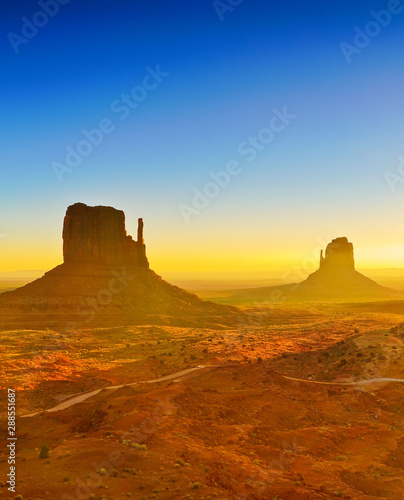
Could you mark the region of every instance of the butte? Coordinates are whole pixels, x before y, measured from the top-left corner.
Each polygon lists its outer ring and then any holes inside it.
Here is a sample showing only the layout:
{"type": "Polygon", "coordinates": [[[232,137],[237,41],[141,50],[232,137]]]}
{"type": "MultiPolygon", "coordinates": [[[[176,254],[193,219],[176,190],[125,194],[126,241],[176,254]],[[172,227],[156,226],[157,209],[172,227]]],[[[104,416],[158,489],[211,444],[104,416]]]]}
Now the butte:
{"type": "Polygon", "coordinates": [[[240,311],[235,308],[201,300],[197,296],[166,282],[149,267],[143,235],[143,219],[138,220],[137,241],[128,235],[125,229],[125,213],[112,207],[101,206],[91,207],[80,202],[67,208],[63,229],[63,251],[64,263],[47,272],[44,276],[16,290],[0,294],[0,325],[4,328],[40,328],[47,327],[62,331],[75,331],[86,328],[135,324],[188,326],[214,326],[215,328],[237,326],[240,311]]]}

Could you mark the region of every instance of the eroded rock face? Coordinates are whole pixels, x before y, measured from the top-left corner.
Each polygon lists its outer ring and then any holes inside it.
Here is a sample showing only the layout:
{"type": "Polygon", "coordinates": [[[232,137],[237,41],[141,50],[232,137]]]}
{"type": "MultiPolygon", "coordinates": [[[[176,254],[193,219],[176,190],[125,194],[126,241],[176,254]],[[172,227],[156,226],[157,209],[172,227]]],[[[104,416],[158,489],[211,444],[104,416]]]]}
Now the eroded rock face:
{"type": "Polygon", "coordinates": [[[140,240],[134,241],[125,231],[125,212],[110,207],[100,206],[90,207],[82,203],[76,203],[68,208],[64,219],[63,236],[64,263],[120,265],[142,267],[148,268],[145,245],[143,239],[143,221],[139,218],[138,236],[140,240]]]}
{"type": "Polygon", "coordinates": [[[124,213],[111,207],[90,207],[80,203],[69,207],[66,213],[63,231],[64,263],[47,272],[44,276],[18,289],[0,294],[0,330],[20,328],[53,328],[66,333],[79,332],[84,328],[142,324],[202,327],[217,325],[220,329],[226,325],[236,328],[240,321],[247,323],[248,315],[233,307],[203,301],[199,297],[166,282],[149,268],[143,240],[143,220],[138,221],[137,242],[126,234],[124,213]]]}
{"type": "Polygon", "coordinates": [[[320,261],[320,269],[350,270],[354,270],[354,257],[353,244],[349,242],[346,237],[341,237],[333,240],[326,246],[325,256],[323,256],[323,252],[321,250],[320,261]]]}

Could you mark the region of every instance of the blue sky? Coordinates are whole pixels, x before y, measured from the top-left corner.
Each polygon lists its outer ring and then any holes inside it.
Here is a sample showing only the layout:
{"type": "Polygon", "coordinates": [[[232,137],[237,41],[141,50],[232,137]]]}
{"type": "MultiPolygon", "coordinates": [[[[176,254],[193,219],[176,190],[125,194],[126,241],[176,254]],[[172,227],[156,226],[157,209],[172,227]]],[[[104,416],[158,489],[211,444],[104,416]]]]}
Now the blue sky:
{"type": "Polygon", "coordinates": [[[404,266],[403,224],[401,215],[404,186],[400,181],[392,193],[384,177],[386,171],[397,172],[398,157],[404,154],[404,116],[402,51],[404,12],[399,13],[348,63],[339,46],[343,42],[353,44],[356,26],[363,30],[373,18],[371,12],[401,4],[382,1],[333,1],[245,0],[219,17],[213,1],[181,1],[71,0],[59,7],[59,12],[15,53],[9,38],[11,32],[20,36],[24,17],[31,21],[42,8],[36,1],[2,0],[0,39],[2,70],[0,78],[2,117],[0,233],[8,235],[0,242],[0,271],[27,268],[47,268],[61,262],[61,224],[67,206],[78,201],[93,205],[111,205],[126,211],[129,233],[135,234],[135,220],[141,215],[145,220],[145,234],[150,259],[156,271],[240,269],[244,271],[287,267],[312,253],[318,239],[348,235],[363,266],[404,266]],[[64,163],[67,146],[75,147],[83,138],[82,129],[93,130],[106,117],[115,127],[80,165],[59,181],[52,168],[53,161],[64,163]],[[192,206],[193,189],[202,190],[210,180],[209,173],[223,170],[230,160],[240,161],[242,172],[186,224],[179,206],[192,206]],[[285,108],[297,117],[248,163],[237,151],[238,145],[269,125],[274,110],[285,108]],[[157,68],[168,74],[123,121],[111,109],[111,103],[141,84],[149,68],[157,68]]]}

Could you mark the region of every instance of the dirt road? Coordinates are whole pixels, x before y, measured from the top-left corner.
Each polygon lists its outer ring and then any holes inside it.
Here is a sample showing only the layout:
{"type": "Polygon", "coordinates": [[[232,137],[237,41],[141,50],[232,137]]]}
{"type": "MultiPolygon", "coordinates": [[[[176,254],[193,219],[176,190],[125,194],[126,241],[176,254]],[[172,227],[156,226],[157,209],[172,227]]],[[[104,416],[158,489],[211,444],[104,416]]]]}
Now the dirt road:
{"type": "MultiPolygon", "coordinates": [[[[128,386],[133,386],[145,383],[156,383],[175,379],[205,368],[219,367],[228,366],[226,365],[205,365],[180,371],[173,374],[150,380],[101,388],[87,393],[83,393],[72,397],[64,401],[51,409],[44,410],[27,415],[22,415],[21,418],[27,418],[35,416],[44,412],[54,412],[66,409],[76,404],[80,403],[104,390],[114,390],[128,386]]],[[[323,385],[355,386],[389,382],[398,383],[404,383],[404,379],[384,378],[378,378],[365,380],[354,382],[324,382],[306,379],[302,379],[281,375],[285,379],[298,382],[323,385]]]]}
{"type": "Polygon", "coordinates": [[[378,378],[359,381],[353,382],[326,382],[318,381],[307,379],[302,379],[290,377],[282,375],[283,378],[294,381],[306,383],[325,385],[334,385],[349,386],[366,385],[370,384],[375,383],[389,382],[404,383],[404,379],[386,378],[378,378]]]}
{"type": "Polygon", "coordinates": [[[21,418],[25,418],[32,417],[44,412],[54,412],[66,409],[74,405],[82,402],[91,397],[96,395],[104,390],[115,390],[127,386],[133,386],[138,385],[144,383],[156,383],[170,380],[178,378],[186,375],[196,371],[199,371],[204,368],[208,368],[217,366],[221,365],[205,365],[200,367],[191,368],[180,371],[173,374],[150,380],[114,386],[110,386],[98,389],[87,393],[83,393],[72,397],[66,400],[54,407],[50,409],[44,410],[27,415],[22,415],[21,418]]]}

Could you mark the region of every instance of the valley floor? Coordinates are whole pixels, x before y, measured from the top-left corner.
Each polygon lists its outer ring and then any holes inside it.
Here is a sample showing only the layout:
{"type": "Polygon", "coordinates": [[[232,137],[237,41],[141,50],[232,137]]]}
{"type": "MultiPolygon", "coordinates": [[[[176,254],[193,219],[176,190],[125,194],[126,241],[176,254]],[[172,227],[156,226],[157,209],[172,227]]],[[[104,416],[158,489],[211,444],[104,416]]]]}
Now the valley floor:
{"type": "Polygon", "coordinates": [[[20,494],[26,499],[72,500],[97,499],[205,499],[319,500],[342,498],[354,500],[401,499],[404,488],[404,385],[398,382],[379,382],[355,385],[351,382],[381,378],[404,379],[403,346],[402,315],[357,311],[339,306],[318,305],[304,309],[283,308],[273,312],[273,325],[265,327],[261,317],[264,309],[252,310],[237,329],[216,331],[209,328],[181,328],[151,325],[84,330],[69,335],[49,330],[18,330],[0,333],[1,402],[0,495],[8,499],[20,494]],[[7,490],[6,391],[5,381],[17,394],[17,493],[7,490]],[[92,391],[96,393],[71,404],[70,398],[92,391]],[[46,443],[50,456],[39,459],[40,448],[46,443]],[[64,403],[64,410],[43,412],[64,403]]]}

